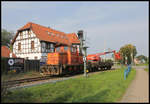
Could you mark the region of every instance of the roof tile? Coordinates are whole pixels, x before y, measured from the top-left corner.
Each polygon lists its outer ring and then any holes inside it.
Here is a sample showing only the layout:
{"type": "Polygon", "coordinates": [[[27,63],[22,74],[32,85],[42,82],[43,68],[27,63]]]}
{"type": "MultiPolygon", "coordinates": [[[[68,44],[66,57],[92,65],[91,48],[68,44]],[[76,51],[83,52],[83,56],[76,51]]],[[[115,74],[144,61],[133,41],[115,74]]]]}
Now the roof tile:
{"type": "MultiPolygon", "coordinates": [[[[10,57],[11,50],[6,46],[1,46],[1,57],[10,57]]],[[[12,57],[16,58],[16,56],[13,52],[12,57]]]]}
{"type": "Polygon", "coordinates": [[[39,39],[42,40],[50,42],[52,42],[66,45],[70,45],[74,43],[78,43],[79,44],[80,42],[76,34],[74,33],[67,34],[63,32],[58,31],[44,26],[41,26],[41,25],[30,22],[28,23],[21,28],[20,28],[16,34],[15,38],[13,40],[12,44],[13,44],[20,30],[21,31],[25,29],[29,29],[30,28],[39,39]]]}

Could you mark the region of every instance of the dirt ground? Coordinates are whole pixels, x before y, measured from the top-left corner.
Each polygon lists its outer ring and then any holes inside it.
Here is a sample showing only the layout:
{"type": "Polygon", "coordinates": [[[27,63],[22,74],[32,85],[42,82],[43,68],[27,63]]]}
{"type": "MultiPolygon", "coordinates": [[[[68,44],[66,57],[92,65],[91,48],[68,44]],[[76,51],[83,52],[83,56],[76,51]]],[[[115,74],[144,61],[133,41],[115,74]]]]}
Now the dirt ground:
{"type": "Polygon", "coordinates": [[[136,74],[135,78],[127,90],[125,94],[120,102],[131,102],[136,103],[141,102],[139,103],[145,102],[149,102],[149,73],[144,70],[144,68],[140,67],[141,68],[137,67],[136,68],[136,74]]]}

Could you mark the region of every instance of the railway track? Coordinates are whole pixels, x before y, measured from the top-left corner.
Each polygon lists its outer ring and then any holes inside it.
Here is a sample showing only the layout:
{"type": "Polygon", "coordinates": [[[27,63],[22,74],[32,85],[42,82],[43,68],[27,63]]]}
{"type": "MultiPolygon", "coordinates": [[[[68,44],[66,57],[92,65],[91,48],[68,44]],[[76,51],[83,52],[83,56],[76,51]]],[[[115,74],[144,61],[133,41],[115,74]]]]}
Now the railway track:
{"type": "MultiPolygon", "coordinates": [[[[2,85],[5,86],[10,87],[8,86],[14,87],[12,86],[17,86],[24,83],[34,82],[39,81],[51,79],[55,79],[56,80],[69,77],[73,77],[82,75],[83,73],[82,74],[70,75],[66,75],[62,77],[63,76],[46,76],[40,77],[30,78],[15,80],[2,82],[2,85]]],[[[102,71],[97,71],[88,73],[88,74],[92,74],[96,72],[101,72],[108,71],[112,71],[110,70],[100,70],[102,71]]],[[[113,71],[115,68],[112,68],[113,71]]]]}
{"type": "Polygon", "coordinates": [[[42,77],[29,78],[23,79],[15,80],[2,82],[2,85],[5,86],[10,86],[17,85],[23,83],[36,81],[49,79],[59,78],[55,76],[44,76],[42,77]]]}

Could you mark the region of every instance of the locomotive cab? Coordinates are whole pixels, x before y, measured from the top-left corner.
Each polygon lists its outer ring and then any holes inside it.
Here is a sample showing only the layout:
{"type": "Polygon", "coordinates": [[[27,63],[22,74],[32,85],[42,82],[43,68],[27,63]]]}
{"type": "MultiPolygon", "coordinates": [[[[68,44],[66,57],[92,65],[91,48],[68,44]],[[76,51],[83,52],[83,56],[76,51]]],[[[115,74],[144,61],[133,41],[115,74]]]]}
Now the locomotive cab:
{"type": "Polygon", "coordinates": [[[48,70],[44,72],[48,72],[47,74],[55,75],[59,75],[63,73],[73,73],[82,72],[83,68],[83,56],[80,54],[79,53],[78,48],[76,46],[72,46],[58,45],[60,46],[55,46],[54,52],[52,53],[48,53],[47,55],[46,70],[48,70]],[[53,70],[55,71],[52,71],[53,70]]]}

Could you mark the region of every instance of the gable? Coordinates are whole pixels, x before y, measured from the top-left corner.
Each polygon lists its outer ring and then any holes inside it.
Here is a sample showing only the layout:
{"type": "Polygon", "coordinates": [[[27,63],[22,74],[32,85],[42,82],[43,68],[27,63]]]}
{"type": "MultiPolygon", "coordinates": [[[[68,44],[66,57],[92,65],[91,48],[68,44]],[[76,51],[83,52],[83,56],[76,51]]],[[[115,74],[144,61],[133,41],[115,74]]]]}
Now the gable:
{"type": "Polygon", "coordinates": [[[15,37],[14,38],[12,42],[12,45],[21,31],[29,30],[33,30],[31,31],[36,35],[37,39],[38,37],[40,41],[41,40],[54,43],[58,44],[56,43],[67,45],[72,45],[74,43],[80,43],[79,38],[78,40],[77,36],[74,35],[77,35],[73,33],[72,35],[66,34],[63,32],[58,31],[50,28],[46,27],[30,22],[28,23],[21,28],[19,29],[18,30],[15,37]]]}

